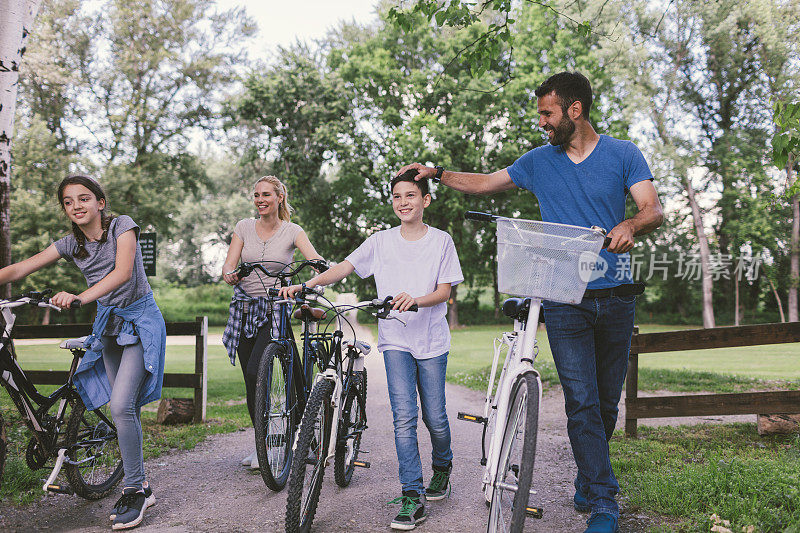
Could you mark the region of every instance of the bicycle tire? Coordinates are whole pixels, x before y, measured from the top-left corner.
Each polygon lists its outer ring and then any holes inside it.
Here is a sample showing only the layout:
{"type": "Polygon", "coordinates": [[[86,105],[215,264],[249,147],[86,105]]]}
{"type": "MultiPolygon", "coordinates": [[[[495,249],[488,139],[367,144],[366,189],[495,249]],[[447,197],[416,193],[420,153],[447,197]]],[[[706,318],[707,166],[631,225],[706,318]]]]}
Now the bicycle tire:
{"type": "Polygon", "coordinates": [[[0,489],[2,488],[3,480],[4,469],[7,452],[7,437],[6,433],[4,419],[0,413],[0,489]]]}
{"type": "Polygon", "coordinates": [[[526,372],[517,378],[511,392],[507,422],[504,433],[499,457],[493,479],[517,486],[515,491],[505,490],[497,485],[492,492],[488,528],[488,532],[505,531],[520,533],[524,527],[535,458],[538,427],[539,393],[539,381],[534,372],[526,372]]]}
{"type": "Polygon", "coordinates": [[[368,369],[364,368],[361,370],[353,373],[360,376],[361,384],[361,389],[364,402],[366,404],[368,388],[367,387],[367,370],[368,369]]]}
{"type": "Polygon", "coordinates": [[[363,428],[358,427],[366,422],[366,409],[362,381],[363,376],[358,372],[353,372],[354,381],[347,394],[339,423],[339,431],[337,435],[337,445],[334,464],[334,476],[336,484],[341,487],[347,487],[351,481],[360,449],[363,428]],[[355,427],[358,432],[356,435],[348,439],[340,440],[342,432],[350,433],[355,427]]]}
{"type": "Polygon", "coordinates": [[[80,398],[74,404],[68,420],[64,444],[68,451],[70,463],[65,463],[64,470],[71,486],[76,494],[86,499],[93,500],[99,499],[111,493],[123,477],[123,465],[117,437],[116,429],[113,425],[109,426],[97,413],[102,413],[106,420],[111,420],[107,406],[88,412],[80,398]]]}
{"type": "Polygon", "coordinates": [[[288,484],[288,493],[285,525],[287,533],[306,533],[310,530],[317,507],[325,468],[325,463],[331,431],[332,413],[331,402],[334,386],[332,381],[321,379],[312,390],[300,426],[288,484]],[[308,463],[315,467],[307,477],[306,473],[308,463]],[[314,463],[309,463],[310,453],[314,459],[314,463]]]}
{"type": "Polygon", "coordinates": [[[286,377],[290,376],[288,359],[284,347],[277,343],[269,343],[260,360],[256,383],[254,423],[256,452],[262,478],[269,489],[277,492],[283,489],[288,479],[292,457],[292,441],[295,429],[295,418],[291,412],[291,407],[294,403],[294,386],[286,377]]]}

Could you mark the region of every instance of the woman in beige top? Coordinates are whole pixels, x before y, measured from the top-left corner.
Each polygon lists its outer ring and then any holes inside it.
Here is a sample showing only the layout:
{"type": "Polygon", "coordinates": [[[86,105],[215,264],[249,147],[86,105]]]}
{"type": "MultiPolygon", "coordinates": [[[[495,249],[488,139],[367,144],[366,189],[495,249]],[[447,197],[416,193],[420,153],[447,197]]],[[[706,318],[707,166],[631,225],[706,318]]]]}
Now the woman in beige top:
{"type": "MultiPolygon", "coordinates": [[[[241,260],[245,262],[270,261],[287,264],[292,261],[294,250],[298,249],[306,259],[322,259],[301,227],[289,221],[292,209],[288,202],[287,188],[276,176],[264,176],[255,183],[253,197],[259,218],[249,218],[237,222],[222,271],[224,282],[235,286],[230,308],[230,313],[223,340],[233,365],[237,352],[244,377],[248,409],[252,422],[254,418],[254,403],[257,371],[261,355],[272,337],[270,314],[272,308],[268,298],[267,289],[277,285],[277,279],[266,276],[257,269],[244,279],[233,273],[241,260]]],[[[255,451],[241,462],[258,469],[258,461],[255,451]]],[[[266,263],[266,268],[272,271],[279,269],[279,265],[266,263]]]]}

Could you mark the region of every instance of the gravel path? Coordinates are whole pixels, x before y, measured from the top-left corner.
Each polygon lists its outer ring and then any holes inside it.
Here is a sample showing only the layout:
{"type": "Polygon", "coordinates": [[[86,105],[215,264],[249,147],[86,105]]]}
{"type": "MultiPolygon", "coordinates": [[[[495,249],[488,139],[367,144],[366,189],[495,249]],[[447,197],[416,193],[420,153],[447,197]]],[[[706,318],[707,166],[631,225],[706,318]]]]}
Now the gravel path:
{"type": "MultiPolygon", "coordinates": [[[[240,460],[253,449],[253,429],[213,436],[189,452],[177,452],[146,462],[146,470],[158,502],[149,510],[139,531],[282,531],[287,490],[277,493],[269,491],[258,474],[250,472],[240,465],[240,460]]],[[[382,360],[375,350],[366,358],[369,373],[368,414],[369,430],[364,434],[363,448],[371,452],[361,457],[371,462],[371,469],[357,469],[350,487],[341,490],[333,481],[332,464],[327,470],[313,530],[320,532],[357,531],[390,531],[388,525],[399,507],[385,503],[400,494],[390,409],[382,360]]],[[[450,499],[429,503],[429,519],[416,530],[424,532],[484,532],[488,513],[480,488],[480,425],[456,420],[457,411],[481,412],[483,394],[459,386],[447,384],[447,408],[453,439],[452,444],[455,457],[452,477],[453,489],[450,499]]],[[[536,503],[546,509],[543,520],[528,519],[528,530],[543,532],[584,531],[586,516],[575,512],[571,507],[572,485],[575,469],[569,446],[561,390],[545,392],[540,417],[540,426],[534,483],[540,489],[536,503]]],[[[34,530],[95,532],[110,530],[108,516],[116,497],[90,503],[77,497],[59,495],[46,497],[34,504],[20,508],[0,509],[0,530],[26,532],[34,530]]],[[[420,416],[419,438],[426,483],[430,478],[430,439],[420,416]]],[[[655,524],[645,516],[623,514],[621,531],[640,532],[655,524]]],[[[624,415],[621,411],[619,427],[624,426],[624,415]]]]}

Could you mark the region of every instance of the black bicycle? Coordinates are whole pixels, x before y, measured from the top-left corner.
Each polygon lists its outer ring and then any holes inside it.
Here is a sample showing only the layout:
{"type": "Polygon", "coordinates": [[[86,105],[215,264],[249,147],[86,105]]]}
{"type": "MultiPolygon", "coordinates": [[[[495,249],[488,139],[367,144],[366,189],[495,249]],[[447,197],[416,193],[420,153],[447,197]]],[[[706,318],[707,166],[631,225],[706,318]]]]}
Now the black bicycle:
{"type": "MultiPolygon", "coordinates": [[[[87,411],[73,383],[73,376],[84,353],[83,338],[64,341],[60,346],[71,351],[73,356],[66,383],[47,396],[41,395],[17,362],[13,341],[16,316],[12,309],[25,305],[61,310],[48,302],[51,290],[40,292],[33,291],[0,301],[0,316],[2,331],[0,339],[0,383],[8,392],[13,402],[32,434],[27,446],[25,456],[28,467],[35,470],[43,467],[51,459],[55,459],[55,465],[43,488],[46,492],[75,494],[90,500],[100,499],[112,492],[123,476],[122,461],[117,439],[117,432],[106,407],[91,411],[87,411]],[[66,485],[55,483],[62,467],[70,484],[66,485]]],[[[4,434],[0,446],[0,484],[7,450],[4,434]]],[[[0,415],[0,429],[5,427],[0,415]]],[[[73,307],[79,306],[77,299],[73,307]]]]}
{"type": "MultiPolygon", "coordinates": [[[[403,320],[394,315],[390,315],[393,297],[383,298],[345,306],[330,304],[337,320],[337,327],[326,346],[327,356],[323,359],[327,364],[316,377],[298,431],[290,473],[285,526],[287,533],[309,532],[315,515],[325,469],[330,459],[334,459],[334,477],[337,484],[343,488],[350,484],[355,466],[368,468],[370,463],[358,460],[363,433],[367,427],[366,404],[366,376],[360,369],[364,356],[372,350],[366,342],[355,340],[343,340],[343,313],[353,309],[371,309],[379,319],[390,319],[403,320]]],[[[408,311],[418,311],[415,303],[408,311]]]]}
{"type": "MultiPolygon", "coordinates": [[[[264,287],[275,307],[266,326],[275,334],[260,356],[256,383],[254,423],[257,456],[262,477],[267,487],[274,491],[282,490],[287,481],[291,464],[293,438],[302,416],[311,387],[311,381],[315,366],[319,369],[324,368],[326,354],[325,345],[330,339],[330,335],[316,333],[317,323],[327,317],[325,310],[310,307],[311,299],[306,298],[305,294],[294,300],[278,300],[278,287],[264,287]],[[302,353],[298,348],[291,325],[291,317],[302,321],[302,353]]],[[[321,272],[327,270],[327,263],[319,260],[306,260],[287,265],[271,261],[243,263],[234,271],[244,278],[254,271],[274,279],[277,286],[287,286],[303,269],[312,268],[321,272]],[[266,265],[277,267],[278,271],[269,271],[266,265]]],[[[316,290],[313,295],[322,294],[316,290]]]]}

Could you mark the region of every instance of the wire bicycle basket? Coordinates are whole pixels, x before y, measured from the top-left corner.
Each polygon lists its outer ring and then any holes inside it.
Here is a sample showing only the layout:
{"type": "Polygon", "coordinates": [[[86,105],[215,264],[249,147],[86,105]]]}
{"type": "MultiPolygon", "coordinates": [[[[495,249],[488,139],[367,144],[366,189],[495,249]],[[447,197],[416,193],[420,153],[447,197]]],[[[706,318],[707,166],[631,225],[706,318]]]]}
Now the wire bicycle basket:
{"type": "Polygon", "coordinates": [[[579,303],[591,278],[602,266],[597,260],[606,235],[600,230],[568,225],[521,219],[497,217],[498,277],[498,287],[501,292],[512,295],[533,297],[565,303],[579,303]]]}

